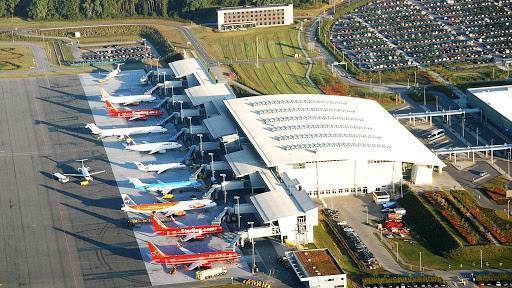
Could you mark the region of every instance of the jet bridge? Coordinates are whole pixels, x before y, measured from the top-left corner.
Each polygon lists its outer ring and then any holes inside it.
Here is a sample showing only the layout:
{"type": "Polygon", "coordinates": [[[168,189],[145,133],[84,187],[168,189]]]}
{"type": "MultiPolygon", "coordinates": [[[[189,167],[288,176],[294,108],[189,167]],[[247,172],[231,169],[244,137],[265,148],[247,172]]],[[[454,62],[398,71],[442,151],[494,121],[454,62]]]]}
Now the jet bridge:
{"type": "MultiPolygon", "coordinates": [[[[203,195],[203,199],[210,199],[212,194],[213,194],[213,192],[221,188],[221,185],[217,184],[213,184],[209,190],[203,195]]],[[[226,209],[228,209],[227,206],[226,209]]]]}
{"type": "Polygon", "coordinates": [[[149,72],[140,78],[140,81],[141,85],[147,85],[149,83],[149,79],[154,72],[155,71],[151,70],[149,72]]]}
{"type": "Polygon", "coordinates": [[[189,147],[189,149],[183,158],[184,163],[185,162],[188,162],[194,153],[197,149],[197,146],[195,145],[193,145],[189,147]]]}
{"type": "Polygon", "coordinates": [[[424,118],[429,118],[439,116],[445,116],[460,115],[472,113],[479,113],[482,111],[478,108],[473,108],[471,109],[466,109],[450,110],[430,111],[413,113],[397,114],[393,114],[393,116],[397,119],[403,119],[424,118]]]}
{"type": "Polygon", "coordinates": [[[202,164],[194,173],[190,175],[189,180],[197,180],[198,175],[200,174],[203,169],[207,166],[206,164],[202,164]]]}
{"type": "Polygon", "coordinates": [[[188,132],[188,128],[182,128],[181,130],[170,138],[171,143],[172,142],[176,141],[179,137],[181,135],[184,133],[188,132]]]}
{"type": "Polygon", "coordinates": [[[230,208],[226,207],[212,220],[211,224],[214,225],[220,225],[222,223],[222,219],[227,213],[229,209],[230,208]]]}
{"type": "Polygon", "coordinates": [[[144,93],[144,94],[149,95],[153,94],[153,92],[157,89],[161,87],[163,87],[164,84],[162,83],[157,83],[156,85],[149,89],[145,92],[144,93]]]}
{"type": "Polygon", "coordinates": [[[229,243],[228,248],[234,250],[237,244],[244,247],[246,240],[254,241],[254,239],[270,237],[280,235],[280,231],[279,227],[270,223],[270,226],[265,226],[250,228],[246,231],[238,232],[238,235],[229,243]]]}
{"type": "Polygon", "coordinates": [[[174,112],[168,116],[161,121],[156,125],[161,126],[163,126],[170,122],[170,120],[174,117],[178,117],[179,115],[179,113],[178,112],[174,112]]]}
{"type": "Polygon", "coordinates": [[[472,153],[473,163],[474,161],[474,154],[480,152],[485,152],[487,158],[489,151],[491,155],[491,162],[494,162],[494,151],[505,150],[512,150],[512,144],[508,144],[504,143],[506,144],[496,145],[472,146],[465,147],[461,147],[445,148],[433,150],[433,153],[437,155],[449,155],[450,159],[451,159],[453,153],[454,160],[456,163],[457,157],[456,159],[458,153],[467,153],[468,158],[470,157],[470,153],[472,153]]]}

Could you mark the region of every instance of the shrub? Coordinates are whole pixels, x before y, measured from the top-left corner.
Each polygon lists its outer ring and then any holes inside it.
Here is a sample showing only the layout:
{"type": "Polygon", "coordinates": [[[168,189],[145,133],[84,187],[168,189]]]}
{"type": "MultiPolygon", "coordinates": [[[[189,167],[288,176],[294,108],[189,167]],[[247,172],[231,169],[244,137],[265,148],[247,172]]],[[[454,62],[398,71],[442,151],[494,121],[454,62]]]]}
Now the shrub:
{"type": "Polygon", "coordinates": [[[453,250],[462,247],[463,245],[448,229],[431,209],[423,203],[417,194],[411,192],[406,194],[403,198],[399,200],[400,204],[408,211],[415,211],[406,214],[404,220],[410,224],[420,236],[426,240],[437,253],[444,254],[448,254],[453,250]]]}

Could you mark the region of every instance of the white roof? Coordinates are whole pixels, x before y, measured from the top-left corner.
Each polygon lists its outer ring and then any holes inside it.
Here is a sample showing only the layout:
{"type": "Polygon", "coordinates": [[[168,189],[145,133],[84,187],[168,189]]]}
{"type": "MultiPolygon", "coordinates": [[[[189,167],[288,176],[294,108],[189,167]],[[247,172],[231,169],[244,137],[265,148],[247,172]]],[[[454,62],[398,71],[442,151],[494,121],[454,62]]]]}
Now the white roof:
{"type": "Polygon", "coordinates": [[[227,161],[231,167],[236,177],[240,177],[248,175],[258,171],[262,169],[266,169],[265,164],[258,156],[254,150],[250,145],[244,145],[242,150],[226,154],[225,157],[227,161]]]}
{"type": "Polygon", "coordinates": [[[233,134],[237,133],[236,128],[232,120],[223,115],[217,115],[212,117],[204,119],[203,122],[208,129],[213,138],[216,139],[224,136],[233,134]]]}
{"type": "Polygon", "coordinates": [[[189,99],[193,106],[197,106],[212,101],[219,100],[233,99],[237,97],[235,95],[226,83],[218,83],[214,84],[209,84],[191,87],[192,88],[185,89],[185,92],[189,98],[189,99]]]}
{"type": "Polygon", "coordinates": [[[489,87],[475,88],[469,89],[467,90],[484,102],[507,119],[512,121],[512,84],[507,86],[499,86],[489,87]]]}
{"type": "Polygon", "coordinates": [[[287,217],[295,217],[305,215],[305,212],[318,207],[318,205],[307,195],[305,191],[300,191],[294,188],[289,189],[282,183],[280,183],[268,169],[263,169],[256,172],[262,179],[270,191],[255,195],[250,197],[251,202],[253,203],[264,223],[270,222],[287,217]]]}
{"type": "Polygon", "coordinates": [[[193,82],[188,78],[193,76],[195,80],[197,80],[198,84],[201,85],[212,83],[209,78],[204,71],[205,71],[200,63],[194,58],[188,58],[180,60],[169,63],[169,66],[173,72],[176,78],[180,78],[187,77],[188,83],[193,82]]]}
{"type": "Polygon", "coordinates": [[[398,161],[429,165],[446,166],[443,162],[418,140],[391,115],[375,101],[364,99],[338,96],[302,94],[285,94],[283,95],[271,95],[225,100],[226,106],[238,124],[255,148],[268,167],[288,164],[308,162],[345,160],[349,159],[398,161]]]}

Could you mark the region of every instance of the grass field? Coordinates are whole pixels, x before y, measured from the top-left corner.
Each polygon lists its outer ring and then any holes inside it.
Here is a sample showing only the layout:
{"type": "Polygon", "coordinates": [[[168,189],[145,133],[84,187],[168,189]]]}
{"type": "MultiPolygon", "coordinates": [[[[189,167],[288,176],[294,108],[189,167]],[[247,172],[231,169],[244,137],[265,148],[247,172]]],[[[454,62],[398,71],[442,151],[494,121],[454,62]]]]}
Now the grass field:
{"type": "Polygon", "coordinates": [[[32,51],[29,47],[23,46],[0,46],[0,70],[4,71],[17,70],[25,70],[35,66],[33,59],[33,55],[32,51]]]}
{"type": "Polygon", "coordinates": [[[488,66],[483,66],[464,69],[456,69],[452,67],[449,68],[441,66],[431,67],[430,69],[436,72],[449,81],[454,84],[468,83],[489,81],[506,80],[508,75],[507,72],[497,68],[495,65],[490,65],[488,66]]]}
{"type": "Polygon", "coordinates": [[[254,64],[238,64],[232,65],[233,71],[237,74],[239,82],[254,89],[263,94],[296,93],[304,93],[308,94],[317,93],[321,93],[318,89],[309,83],[305,76],[307,67],[306,63],[294,62],[278,62],[274,63],[261,63],[257,69],[254,64]]]}
{"type": "Polygon", "coordinates": [[[210,56],[218,60],[247,60],[256,58],[256,38],[258,38],[258,53],[259,59],[284,58],[292,58],[296,54],[303,56],[298,44],[298,33],[297,26],[292,26],[252,29],[244,31],[228,32],[230,33],[215,32],[210,28],[201,27],[193,28],[192,31],[208,52],[210,56]]]}
{"type": "MultiPolygon", "coordinates": [[[[480,265],[479,261],[468,261],[464,259],[459,259],[440,256],[432,252],[427,243],[423,242],[419,239],[405,241],[385,238],[383,241],[387,241],[392,247],[396,247],[396,243],[398,243],[400,258],[407,263],[413,265],[412,267],[409,265],[402,265],[405,267],[414,271],[419,271],[419,254],[421,251],[422,261],[422,266],[427,269],[450,270],[475,269],[479,269],[480,265]]],[[[489,258],[484,252],[483,259],[484,268],[494,268],[498,269],[503,268],[508,268],[512,267],[512,260],[510,257],[510,253],[501,257],[489,258]]],[[[393,248],[392,254],[396,256],[396,248],[393,248]]]]}

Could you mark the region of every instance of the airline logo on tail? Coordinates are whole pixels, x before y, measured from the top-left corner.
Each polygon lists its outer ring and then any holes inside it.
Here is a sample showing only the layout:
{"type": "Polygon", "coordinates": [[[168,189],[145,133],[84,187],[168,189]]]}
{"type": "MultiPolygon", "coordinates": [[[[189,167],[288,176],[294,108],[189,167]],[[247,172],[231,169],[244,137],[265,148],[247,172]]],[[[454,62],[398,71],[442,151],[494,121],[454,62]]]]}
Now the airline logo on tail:
{"type": "Polygon", "coordinates": [[[151,242],[148,241],[148,245],[150,252],[152,260],[164,258],[166,255],[151,242]]]}
{"type": "Polygon", "coordinates": [[[138,162],[134,162],[134,163],[137,167],[139,170],[143,171],[148,167],[143,164],[144,163],[138,162]]]}
{"type": "Polygon", "coordinates": [[[109,113],[113,112],[118,111],[118,110],[107,98],[105,101],[105,104],[109,113]]]}

